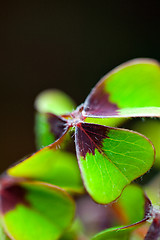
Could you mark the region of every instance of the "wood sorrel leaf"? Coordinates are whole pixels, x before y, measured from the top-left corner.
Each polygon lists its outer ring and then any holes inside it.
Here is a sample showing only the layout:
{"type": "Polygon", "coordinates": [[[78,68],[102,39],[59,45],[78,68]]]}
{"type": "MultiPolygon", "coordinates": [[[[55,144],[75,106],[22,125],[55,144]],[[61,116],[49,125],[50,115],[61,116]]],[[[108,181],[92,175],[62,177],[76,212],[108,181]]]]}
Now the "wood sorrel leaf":
{"type": "Polygon", "coordinates": [[[118,129],[94,124],[83,123],[79,123],[76,128],[75,139],[76,148],[78,160],[85,186],[87,190],[94,200],[99,203],[106,204],[113,201],[120,196],[121,193],[125,186],[135,179],[143,174],[150,169],[153,164],[154,160],[154,148],[150,141],[144,136],[132,131],[122,129],[118,129]]]}
{"type": "Polygon", "coordinates": [[[73,201],[66,192],[56,186],[51,185],[40,182],[27,181],[19,180],[15,183],[13,178],[7,185],[2,184],[0,195],[1,200],[0,213],[3,226],[8,233],[11,238],[15,240],[31,240],[35,239],[42,240],[52,240],[57,239],[70,224],[73,218],[75,209],[74,203],[73,201]]]}
{"type": "Polygon", "coordinates": [[[41,181],[56,185],[61,187],[70,192],[83,192],[83,187],[79,170],[75,155],[67,152],[61,151],[57,148],[57,141],[51,145],[42,149],[16,165],[12,167],[7,170],[7,174],[12,177],[17,178],[21,177],[24,178],[41,181]]]}
{"type": "Polygon", "coordinates": [[[70,112],[75,108],[75,104],[71,98],[61,91],[53,89],[54,90],[51,89],[49,90],[44,91],[38,95],[35,101],[35,107],[37,111],[35,121],[35,126],[36,144],[38,149],[39,149],[48,145],[54,142],[57,138],[61,136],[62,132],[56,130],[56,132],[53,130],[58,129],[53,127],[53,125],[56,124],[62,128],[64,129],[65,127],[64,120],[62,123],[62,119],[61,119],[57,117],[56,119],[56,115],[61,115],[70,112]],[[47,113],[51,113],[54,114],[54,117],[51,117],[51,114],[49,118],[48,119],[48,115],[45,114],[47,113]]]}
{"type": "Polygon", "coordinates": [[[160,87],[160,69],[159,64],[157,61],[150,59],[135,59],[119,66],[113,70],[101,79],[99,83],[93,89],[87,98],[84,104],[83,116],[104,117],[120,117],[153,116],[155,114],[160,117],[160,109],[156,109],[155,107],[160,108],[160,99],[159,95],[160,87]]]}

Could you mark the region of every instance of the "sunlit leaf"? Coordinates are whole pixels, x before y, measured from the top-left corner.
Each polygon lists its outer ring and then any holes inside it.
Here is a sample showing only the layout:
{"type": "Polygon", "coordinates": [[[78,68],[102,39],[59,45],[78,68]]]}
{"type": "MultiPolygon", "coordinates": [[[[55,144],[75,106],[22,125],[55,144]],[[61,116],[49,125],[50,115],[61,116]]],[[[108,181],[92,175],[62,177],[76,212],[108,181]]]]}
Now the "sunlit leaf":
{"type": "Polygon", "coordinates": [[[56,186],[51,185],[40,182],[20,181],[15,184],[13,179],[13,182],[3,187],[0,194],[1,200],[1,207],[0,209],[2,222],[4,227],[13,239],[18,240],[31,240],[36,239],[41,240],[53,240],[58,238],[69,225],[70,225],[74,215],[74,209],[75,211],[74,203],[67,193],[62,190],[56,186]]]}
{"type": "Polygon", "coordinates": [[[82,192],[83,188],[80,174],[78,166],[75,155],[73,154],[58,150],[57,145],[57,143],[55,143],[51,145],[42,149],[29,157],[18,164],[8,169],[7,172],[10,176],[18,178],[20,177],[30,179],[37,180],[45,182],[59,186],[63,188],[68,191],[75,192],[82,192]]]}
{"type": "Polygon", "coordinates": [[[83,115],[87,116],[102,117],[111,117],[152,116],[156,116],[160,117],[160,95],[159,96],[160,88],[160,70],[159,63],[154,60],[150,59],[135,59],[119,66],[105,76],[100,81],[91,92],[87,98],[84,104],[84,108],[83,115]],[[159,109],[156,109],[157,106],[159,109]]]}
{"type": "Polygon", "coordinates": [[[120,196],[121,193],[125,186],[129,184],[133,180],[142,175],[152,167],[154,160],[154,150],[153,146],[149,140],[142,135],[137,133],[122,129],[118,129],[104,126],[100,125],[84,123],[79,123],[76,128],[75,139],[76,137],[76,147],[79,164],[84,182],[85,187],[94,200],[99,203],[106,204],[113,201],[120,196]]]}

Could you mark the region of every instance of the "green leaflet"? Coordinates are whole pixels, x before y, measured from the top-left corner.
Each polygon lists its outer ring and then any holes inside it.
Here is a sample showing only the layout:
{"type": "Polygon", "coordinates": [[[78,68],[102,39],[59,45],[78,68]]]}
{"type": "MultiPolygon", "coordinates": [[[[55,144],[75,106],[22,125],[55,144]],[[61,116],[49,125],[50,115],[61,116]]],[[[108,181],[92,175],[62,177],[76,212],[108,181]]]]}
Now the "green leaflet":
{"type": "Polygon", "coordinates": [[[20,184],[26,191],[25,199],[29,202],[29,207],[21,203],[16,205],[15,208],[8,211],[2,216],[3,223],[5,227],[11,236],[16,240],[31,240],[35,239],[42,240],[52,240],[57,239],[70,224],[73,218],[75,208],[74,203],[70,197],[63,191],[57,187],[38,182],[21,182],[20,184]]]}
{"type": "Polygon", "coordinates": [[[35,129],[36,141],[37,149],[39,149],[48,145],[54,142],[55,141],[55,137],[53,133],[51,133],[51,127],[49,124],[47,117],[44,113],[52,113],[58,115],[64,114],[70,112],[75,108],[75,104],[71,98],[61,91],[55,89],[52,89],[44,91],[38,95],[35,101],[35,107],[37,111],[35,119],[35,129]]]}
{"type": "Polygon", "coordinates": [[[160,107],[160,97],[159,93],[160,87],[160,70],[159,63],[154,60],[150,59],[136,59],[138,60],[133,60],[121,65],[111,72],[110,74],[106,75],[105,85],[105,89],[110,95],[110,101],[114,103],[118,104],[119,108],[152,107],[160,107]]]}
{"type": "Polygon", "coordinates": [[[73,154],[61,151],[51,146],[54,146],[55,144],[52,145],[44,148],[32,155],[30,157],[16,165],[7,170],[7,174],[10,176],[18,178],[19,177],[41,181],[56,185],[61,187],[70,192],[82,192],[83,188],[80,174],[76,158],[73,154]]]}
{"type": "MultiPolygon", "coordinates": [[[[103,126],[108,132],[103,139],[102,143],[100,143],[97,139],[97,143],[102,145],[101,148],[97,147],[94,141],[98,138],[98,134],[96,135],[94,131],[94,138],[90,144],[94,150],[91,149],[93,153],[87,152],[85,153],[85,157],[80,155],[83,154],[80,149],[85,147],[85,145],[78,148],[78,139],[76,140],[77,154],[79,159],[79,163],[85,187],[94,200],[99,203],[104,204],[110,203],[120,196],[121,193],[125,186],[138,177],[142,175],[150,169],[153,164],[154,160],[154,150],[153,145],[149,142],[147,138],[137,133],[121,129],[108,128],[103,126]]],[[[89,134],[90,131],[86,133],[89,134]]],[[[88,138],[91,139],[91,136],[88,138]]]]}
{"type": "Polygon", "coordinates": [[[84,116],[89,117],[101,117],[105,118],[108,117],[112,118],[121,117],[128,117],[151,116],[155,116],[160,117],[160,99],[159,95],[160,87],[160,67],[158,62],[152,59],[136,59],[127,62],[119,66],[104,76],[93,89],[87,98],[84,104],[84,108],[83,112],[84,116]],[[158,109],[155,108],[158,107],[158,109]]]}

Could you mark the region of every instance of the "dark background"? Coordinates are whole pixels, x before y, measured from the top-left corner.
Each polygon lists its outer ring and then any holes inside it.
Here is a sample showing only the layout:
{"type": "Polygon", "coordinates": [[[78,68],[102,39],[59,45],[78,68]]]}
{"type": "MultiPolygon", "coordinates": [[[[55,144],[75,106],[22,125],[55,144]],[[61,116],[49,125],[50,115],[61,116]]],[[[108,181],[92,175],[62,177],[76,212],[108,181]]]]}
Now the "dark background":
{"type": "Polygon", "coordinates": [[[159,0],[145,1],[141,0],[109,1],[67,1],[20,1],[15,2],[3,1],[0,5],[0,78],[1,87],[0,100],[1,105],[0,130],[0,147],[1,158],[0,160],[1,172],[7,168],[10,164],[27,154],[35,151],[34,138],[34,110],[33,103],[37,94],[44,89],[49,88],[59,88],[69,94],[79,104],[83,101],[97,81],[107,72],[119,64],[136,57],[150,57],[160,60],[160,9],[158,5],[159,0]]]}

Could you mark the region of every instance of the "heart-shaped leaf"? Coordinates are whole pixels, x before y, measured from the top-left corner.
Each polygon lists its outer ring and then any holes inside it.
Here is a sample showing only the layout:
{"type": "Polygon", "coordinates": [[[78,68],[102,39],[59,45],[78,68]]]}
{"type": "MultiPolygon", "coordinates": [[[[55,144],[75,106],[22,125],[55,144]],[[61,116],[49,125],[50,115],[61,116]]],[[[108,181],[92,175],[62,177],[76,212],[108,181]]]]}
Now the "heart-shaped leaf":
{"type": "Polygon", "coordinates": [[[5,184],[2,183],[2,188],[0,193],[1,203],[0,209],[2,222],[4,228],[8,233],[11,239],[18,240],[31,240],[35,239],[42,240],[53,240],[58,238],[69,225],[70,225],[74,215],[75,206],[73,201],[66,192],[56,186],[51,185],[40,182],[35,182],[19,180],[15,183],[13,178],[9,183],[5,184]]]}
{"type": "Polygon", "coordinates": [[[75,139],[76,149],[80,167],[85,186],[87,190],[94,200],[99,203],[106,204],[113,201],[120,196],[121,193],[125,186],[138,177],[142,175],[151,168],[153,164],[155,155],[153,146],[149,140],[144,136],[132,131],[122,129],[118,129],[104,126],[100,125],[84,123],[79,123],[76,128],[75,139]]]}
{"type": "Polygon", "coordinates": [[[17,178],[21,178],[19,177],[35,180],[41,181],[56,185],[61,187],[70,192],[83,192],[83,187],[79,170],[76,158],[73,154],[61,151],[57,148],[57,142],[50,145],[40,150],[26,159],[20,162],[16,165],[8,169],[7,172],[8,175],[17,178]]]}
{"type": "Polygon", "coordinates": [[[136,59],[125,63],[121,65],[113,70],[101,79],[99,83],[93,89],[87,98],[84,104],[84,108],[83,115],[87,117],[89,116],[98,117],[121,117],[152,116],[156,113],[156,116],[160,117],[160,109],[156,109],[155,107],[160,108],[160,69],[159,64],[157,61],[150,59],[136,59]]]}

